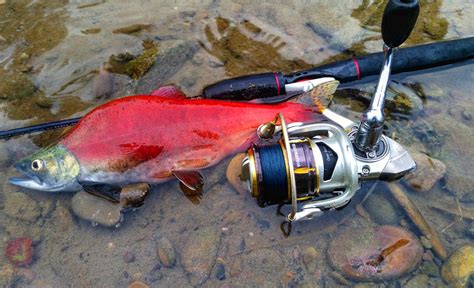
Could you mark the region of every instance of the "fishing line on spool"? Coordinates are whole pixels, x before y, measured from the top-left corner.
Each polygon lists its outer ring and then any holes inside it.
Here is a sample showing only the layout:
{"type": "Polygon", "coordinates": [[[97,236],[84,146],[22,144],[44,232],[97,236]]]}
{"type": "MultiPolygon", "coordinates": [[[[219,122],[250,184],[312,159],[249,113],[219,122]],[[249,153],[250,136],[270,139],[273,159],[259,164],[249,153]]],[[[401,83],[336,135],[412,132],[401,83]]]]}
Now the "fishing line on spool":
{"type": "Polygon", "coordinates": [[[260,162],[263,181],[260,182],[262,186],[261,201],[267,200],[267,202],[276,203],[280,203],[288,197],[288,187],[287,172],[284,155],[281,146],[278,144],[269,145],[256,147],[256,153],[260,159],[260,162]]]}

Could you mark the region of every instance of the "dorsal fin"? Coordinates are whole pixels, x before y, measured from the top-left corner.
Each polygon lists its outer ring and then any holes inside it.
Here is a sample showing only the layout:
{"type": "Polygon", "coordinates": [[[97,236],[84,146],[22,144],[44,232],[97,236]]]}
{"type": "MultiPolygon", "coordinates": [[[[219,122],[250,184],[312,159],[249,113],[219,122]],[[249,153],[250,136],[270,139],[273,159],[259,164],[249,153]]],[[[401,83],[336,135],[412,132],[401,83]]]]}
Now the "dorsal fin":
{"type": "Polygon", "coordinates": [[[333,95],[335,92],[340,82],[331,77],[326,77],[322,78],[311,80],[311,82],[313,87],[309,88],[307,92],[302,93],[291,99],[291,101],[299,103],[309,107],[316,107],[316,112],[322,113],[328,106],[332,100],[333,95]]]}
{"type": "Polygon", "coordinates": [[[159,88],[155,90],[150,94],[153,96],[167,97],[171,98],[184,99],[186,98],[186,96],[177,86],[173,85],[167,85],[165,86],[159,87],[159,88]]]}

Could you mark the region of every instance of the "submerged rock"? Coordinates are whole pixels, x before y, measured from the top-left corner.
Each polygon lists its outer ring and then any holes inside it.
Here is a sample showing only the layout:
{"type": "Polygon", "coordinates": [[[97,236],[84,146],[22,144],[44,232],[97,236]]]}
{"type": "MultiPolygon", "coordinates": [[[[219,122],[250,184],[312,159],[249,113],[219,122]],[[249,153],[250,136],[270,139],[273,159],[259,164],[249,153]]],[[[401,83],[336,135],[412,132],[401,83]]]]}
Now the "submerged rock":
{"type": "Polygon", "coordinates": [[[71,201],[72,207],[72,211],[79,217],[85,220],[105,226],[112,227],[118,224],[122,220],[122,216],[121,211],[122,207],[109,201],[90,194],[84,191],[80,191],[74,195],[71,201]]]}
{"type": "Polygon", "coordinates": [[[364,228],[356,227],[351,227],[333,239],[330,243],[328,251],[328,255],[330,263],[334,268],[342,272],[346,277],[361,281],[383,281],[400,277],[413,270],[420,264],[422,257],[423,249],[418,239],[409,231],[393,226],[380,226],[375,228],[368,227],[364,228]]]}
{"type": "Polygon", "coordinates": [[[176,253],[174,248],[173,245],[169,239],[163,236],[159,236],[157,240],[157,254],[161,263],[166,267],[170,268],[174,266],[176,262],[176,253]]]}
{"type": "Polygon", "coordinates": [[[411,288],[428,287],[429,278],[428,276],[423,274],[418,274],[420,275],[417,275],[406,282],[403,287],[406,288],[411,288]]]}
{"type": "Polygon", "coordinates": [[[25,237],[19,237],[21,238],[16,238],[9,241],[5,249],[5,254],[9,261],[14,265],[18,267],[23,266],[27,266],[32,262],[33,254],[32,239],[25,237]]]}
{"type": "Polygon", "coordinates": [[[384,196],[376,192],[384,192],[382,191],[374,191],[367,199],[364,203],[364,206],[371,216],[374,221],[379,224],[386,225],[393,225],[399,223],[399,217],[396,209],[391,202],[387,200],[384,196]]]}
{"type": "Polygon", "coordinates": [[[189,276],[191,284],[194,286],[199,285],[208,279],[215,262],[220,240],[220,233],[213,227],[208,226],[199,229],[195,233],[191,234],[185,243],[181,258],[181,262],[183,265],[184,269],[189,276]]]}
{"type": "Polygon", "coordinates": [[[13,218],[16,218],[24,221],[35,222],[41,214],[41,210],[35,200],[24,193],[18,192],[11,193],[9,192],[5,192],[5,206],[4,210],[7,215],[13,218]]]}
{"type": "Polygon", "coordinates": [[[465,245],[455,251],[443,265],[441,271],[442,279],[452,287],[467,287],[470,276],[474,274],[474,246],[470,245],[465,245]]]}
{"type": "Polygon", "coordinates": [[[403,178],[413,189],[424,192],[429,190],[442,178],[443,178],[446,172],[446,167],[443,162],[436,159],[430,157],[424,154],[415,152],[410,152],[410,154],[417,165],[416,170],[410,173],[403,178]]]}

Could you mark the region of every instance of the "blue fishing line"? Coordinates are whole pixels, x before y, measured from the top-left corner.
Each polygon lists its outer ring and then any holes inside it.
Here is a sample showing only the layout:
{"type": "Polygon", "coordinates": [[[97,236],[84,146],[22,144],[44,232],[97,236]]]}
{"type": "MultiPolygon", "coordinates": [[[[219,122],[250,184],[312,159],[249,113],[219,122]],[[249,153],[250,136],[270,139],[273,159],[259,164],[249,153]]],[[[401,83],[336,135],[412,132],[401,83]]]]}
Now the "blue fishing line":
{"type": "Polygon", "coordinates": [[[255,151],[259,154],[263,182],[261,186],[262,190],[260,194],[263,201],[259,201],[262,206],[265,204],[269,205],[282,203],[288,200],[288,185],[284,155],[280,145],[278,143],[274,145],[262,146],[258,147],[258,151],[255,151]]]}

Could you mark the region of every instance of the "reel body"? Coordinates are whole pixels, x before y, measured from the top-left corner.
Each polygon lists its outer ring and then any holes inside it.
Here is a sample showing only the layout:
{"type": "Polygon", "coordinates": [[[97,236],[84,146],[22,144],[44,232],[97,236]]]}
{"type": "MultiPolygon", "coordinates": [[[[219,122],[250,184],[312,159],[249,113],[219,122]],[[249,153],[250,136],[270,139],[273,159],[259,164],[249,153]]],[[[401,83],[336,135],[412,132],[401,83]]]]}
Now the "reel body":
{"type": "Polygon", "coordinates": [[[360,181],[380,179],[385,180],[395,180],[415,168],[415,164],[404,148],[388,137],[383,136],[375,152],[367,152],[359,150],[352,142],[357,129],[356,123],[346,128],[329,122],[309,123],[294,123],[286,124],[282,115],[278,114],[272,122],[262,124],[257,131],[258,135],[270,143],[263,145],[255,145],[248,149],[242,164],[242,175],[252,196],[256,198],[259,206],[264,207],[269,205],[284,204],[291,204],[291,211],[287,216],[288,221],[296,221],[310,218],[325,211],[345,207],[360,187],[360,181]]]}

